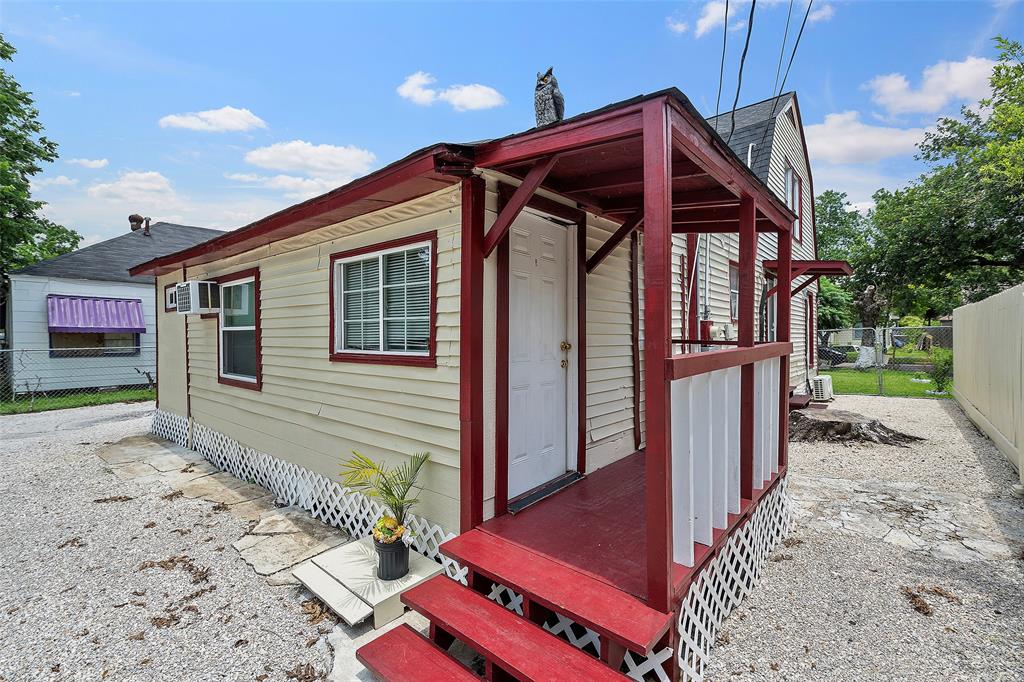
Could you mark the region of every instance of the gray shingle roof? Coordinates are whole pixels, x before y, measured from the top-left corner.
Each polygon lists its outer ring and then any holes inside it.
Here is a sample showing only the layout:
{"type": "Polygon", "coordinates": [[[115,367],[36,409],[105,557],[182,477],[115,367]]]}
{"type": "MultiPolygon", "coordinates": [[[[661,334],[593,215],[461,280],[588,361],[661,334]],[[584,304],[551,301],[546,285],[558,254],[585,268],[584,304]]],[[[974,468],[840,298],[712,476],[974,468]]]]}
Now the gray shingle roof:
{"type": "Polygon", "coordinates": [[[761,181],[767,184],[771,149],[777,117],[790,101],[795,93],[787,92],[777,98],[772,98],[743,107],[735,109],[735,131],[729,140],[732,124],[732,112],[726,112],[716,117],[706,119],[724,140],[729,139],[728,145],[740,159],[746,161],[749,144],[754,144],[752,170],[761,181]]]}
{"type": "Polygon", "coordinates": [[[219,230],[160,222],[151,225],[149,237],[142,230],[126,233],[99,243],[53,258],[33,264],[11,273],[36,276],[137,283],[153,283],[154,277],[145,275],[133,277],[128,274],[128,269],[140,263],[202,243],[222,234],[219,230]]]}

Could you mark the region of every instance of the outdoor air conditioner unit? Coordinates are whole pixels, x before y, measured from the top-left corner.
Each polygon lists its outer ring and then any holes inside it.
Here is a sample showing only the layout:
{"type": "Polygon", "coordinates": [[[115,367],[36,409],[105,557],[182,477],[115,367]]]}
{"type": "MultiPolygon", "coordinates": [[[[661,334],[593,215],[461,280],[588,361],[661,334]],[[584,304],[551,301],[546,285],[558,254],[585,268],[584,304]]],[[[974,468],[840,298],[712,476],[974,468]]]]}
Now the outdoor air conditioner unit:
{"type": "Polygon", "coordinates": [[[193,280],[179,283],[176,287],[176,305],[178,314],[202,314],[219,313],[220,309],[219,283],[212,281],[199,281],[193,280]]]}
{"type": "Polygon", "coordinates": [[[819,375],[812,378],[813,394],[813,400],[818,401],[825,401],[832,400],[834,396],[832,384],[832,377],[828,375],[819,375]]]}

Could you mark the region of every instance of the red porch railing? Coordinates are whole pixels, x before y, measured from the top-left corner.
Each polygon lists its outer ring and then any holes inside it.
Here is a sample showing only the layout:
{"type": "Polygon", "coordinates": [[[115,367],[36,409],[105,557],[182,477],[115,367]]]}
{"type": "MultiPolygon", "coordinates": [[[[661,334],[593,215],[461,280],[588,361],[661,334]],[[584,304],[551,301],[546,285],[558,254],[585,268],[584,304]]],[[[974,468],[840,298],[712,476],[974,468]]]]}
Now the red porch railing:
{"type": "Polygon", "coordinates": [[[780,468],[780,411],[778,406],[782,396],[781,359],[793,350],[790,342],[776,342],[754,346],[675,356],[666,361],[666,372],[671,383],[671,460],[673,512],[673,561],[692,568],[695,558],[695,543],[710,547],[714,543],[715,531],[729,528],[729,514],[740,514],[742,499],[751,495],[741,488],[741,471],[749,466],[753,488],[761,488],[780,468]],[[752,447],[741,448],[741,421],[745,418],[752,420],[752,447]],[[752,391],[743,391],[742,366],[752,366],[752,391]],[[752,402],[745,411],[743,402],[745,392],[753,396],[752,402]]]}

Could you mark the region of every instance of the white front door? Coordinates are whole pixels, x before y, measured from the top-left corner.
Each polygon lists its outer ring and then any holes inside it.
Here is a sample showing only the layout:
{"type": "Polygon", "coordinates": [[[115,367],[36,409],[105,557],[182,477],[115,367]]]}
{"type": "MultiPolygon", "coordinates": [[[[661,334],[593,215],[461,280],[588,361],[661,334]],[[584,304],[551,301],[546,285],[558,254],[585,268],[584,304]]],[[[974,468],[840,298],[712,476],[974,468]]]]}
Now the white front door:
{"type": "Polygon", "coordinates": [[[567,365],[571,354],[560,347],[567,341],[567,229],[542,218],[524,212],[510,229],[509,296],[509,453],[508,496],[512,498],[555,478],[567,471],[567,365]]]}

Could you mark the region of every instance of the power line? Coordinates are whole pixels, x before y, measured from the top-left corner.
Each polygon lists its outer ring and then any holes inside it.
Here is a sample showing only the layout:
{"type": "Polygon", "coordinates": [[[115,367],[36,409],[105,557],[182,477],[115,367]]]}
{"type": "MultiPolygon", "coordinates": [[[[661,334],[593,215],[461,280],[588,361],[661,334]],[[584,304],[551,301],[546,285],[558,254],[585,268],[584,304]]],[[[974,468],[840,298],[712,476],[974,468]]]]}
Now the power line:
{"type": "Polygon", "coordinates": [[[793,0],[789,0],[789,2],[783,40],[780,50],[780,55],[778,61],[775,79],[771,92],[776,93],[781,72],[781,68],[784,57],[786,45],[788,41],[788,31],[790,24],[793,5],[793,0]]]}
{"type": "MultiPolygon", "coordinates": [[[[772,126],[771,122],[775,115],[775,110],[780,96],[783,91],[799,45],[801,37],[807,22],[814,0],[809,0],[797,37],[792,50],[782,82],[778,86],[775,97],[774,97],[770,114],[758,148],[758,155],[759,157],[767,135],[768,129],[772,126]]],[[[781,65],[781,53],[780,55],[780,67],[781,65]]]]}
{"type": "MultiPolygon", "coordinates": [[[[752,0],[748,21],[747,30],[744,47],[742,52],[739,66],[737,88],[731,113],[731,121],[729,137],[727,138],[726,143],[728,145],[734,132],[735,124],[735,112],[738,104],[742,82],[743,69],[749,46],[753,25],[754,14],[757,0],[752,0]]],[[[728,21],[728,16],[726,16],[726,24],[728,21]]]]}
{"type": "MultiPolygon", "coordinates": [[[[724,73],[724,67],[726,55],[728,27],[729,0],[726,0],[725,8],[725,12],[723,24],[723,38],[718,89],[718,93],[716,99],[716,108],[715,113],[716,119],[719,115],[720,99],[723,85],[724,73]]],[[[717,131],[717,123],[716,125],[716,133],[717,131]]]]}

